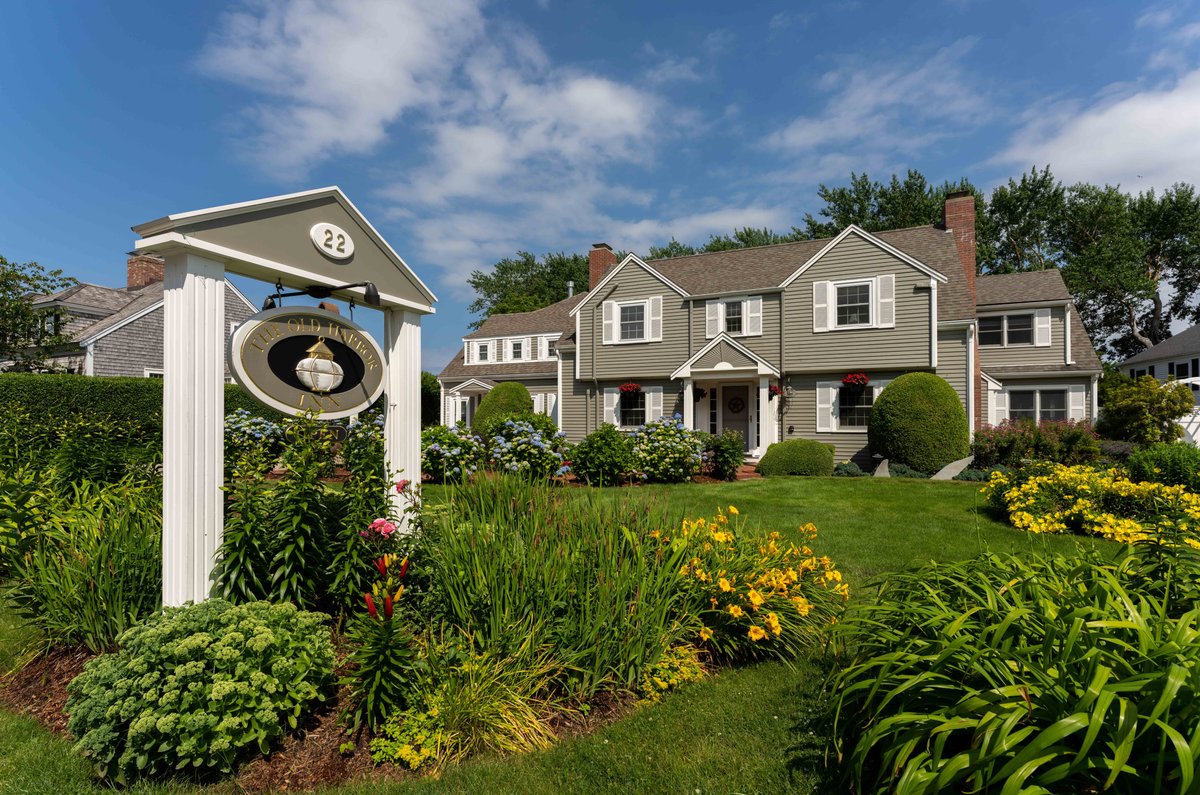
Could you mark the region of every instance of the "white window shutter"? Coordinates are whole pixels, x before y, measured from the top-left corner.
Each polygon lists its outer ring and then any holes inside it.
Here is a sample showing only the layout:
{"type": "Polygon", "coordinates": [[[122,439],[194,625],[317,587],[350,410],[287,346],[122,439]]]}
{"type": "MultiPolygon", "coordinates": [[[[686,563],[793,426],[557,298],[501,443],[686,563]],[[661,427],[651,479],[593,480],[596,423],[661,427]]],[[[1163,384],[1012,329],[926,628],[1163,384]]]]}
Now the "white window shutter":
{"type": "Polygon", "coordinates": [[[762,334],[762,296],[753,296],[747,299],[745,315],[746,315],[745,334],[753,336],[758,336],[762,334]]]}
{"type": "Polygon", "coordinates": [[[661,341],[662,337],[662,295],[650,296],[649,303],[649,339],[652,341],[661,341]]]}
{"type": "Polygon", "coordinates": [[[557,413],[557,408],[558,402],[556,393],[545,393],[545,413],[552,418],[553,418],[556,424],[560,424],[557,413]]]}
{"type": "Polygon", "coordinates": [[[873,402],[879,398],[879,396],[883,390],[891,381],[872,381],[871,385],[873,389],[873,402]]]}
{"type": "Polygon", "coordinates": [[[659,386],[644,387],[646,402],[646,422],[658,421],[663,415],[663,387],[659,386]]]}
{"type": "Polygon", "coordinates": [[[835,428],[834,416],[835,408],[835,399],[837,392],[835,386],[831,383],[817,383],[816,388],[816,423],[818,432],[832,432],[835,428]]]}
{"type": "Polygon", "coordinates": [[[890,328],[895,326],[895,277],[891,274],[878,276],[876,327],[890,328]]]}
{"type": "Polygon", "coordinates": [[[1007,390],[1002,389],[992,392],[993,405],[992,410],[992,414],[993,424],[999,424],[1008,418],[1008,397],[1007,390]]]}
{"type": "Polygon", "coordinates": [[[528,337],[524,339],[523,347],[523,355],[526,360],[534,361],[539,358],[539,352],[533,347],[538,341],[534,338],[528,337]]]}
{"type": "Polygon", "coordinates": [[[603,422],[612,424],[619,425],[619,419],[617,416],[617,409],[620,394],[618,388],[614,387],[606,387],[604,390],[604,407],[603,422]]]}
{"type": "Polygon", "coordinates": [[[813,332],[827,332],[831,325],[829,319],[830,312],[829,299],[829,282],[819,281],[813,283],[813,332]]]}
{"type": "Polygon", "coordinates": [[[538,349],[537,350],[537,359],[544,360],[549,358],[548,351],[548,339],[544,337],[539,337],[537,340],[538,349]]]}
{"type": "Polygon", "coordinates": [[[720,330],[721,320],[720,316],[721,312],[721,302],[714,300],[710,300],[706,302],[706,338],[710,339],[716,336],[720,330]]]}
{"type": "Polygon", "coordinates": [[[469,342],[469,341],[464,343],[464,363],[469,364],[472,362],[473,347],[477,343],[469,342]]]}
{"type": "Polygon", "coordinates": [[[1035,323],[1034,344],[1038,347],[1045,347],[1051,345],[1051,310],[1047,308],[1036,310],[1035,317],[1035,323]]]}
{"type": "Polygon", "coordinates": [[[544,413],[544,393],[538,393],[533,395],[533,409],[534,413],[540,414],[544,413]]]}
{"type": "Polygon", "coordinates": [[[616,338],[615,327],[616,305],[614,301],[605,301],[603,304],[602,316],[603,314],[603,332],[602,336],[603,344],[613,344],[616,338]]]}
{"type": "Polygon", "coordinates": [[[1086,398],[1086,387],[1080,383],[1069,387],[1068,394],[1068,417],[1072,420],[1082,420],[1087,419],[1086,398]]]}

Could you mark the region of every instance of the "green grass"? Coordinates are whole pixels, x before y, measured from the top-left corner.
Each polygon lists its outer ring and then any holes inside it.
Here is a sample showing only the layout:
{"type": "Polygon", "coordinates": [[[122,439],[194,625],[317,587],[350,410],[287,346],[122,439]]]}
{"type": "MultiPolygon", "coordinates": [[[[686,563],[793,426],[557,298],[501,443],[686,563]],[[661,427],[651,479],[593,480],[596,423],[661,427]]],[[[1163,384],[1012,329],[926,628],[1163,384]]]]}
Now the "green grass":
{"type": "MultiPolygon", "coordinates": [[[[644,709],[591,735],[566,741],[548,751],[516,758],[479,758],[449,770],[438,780],[353,785],[331,790],[346,795],[373,793],[457,793],[798,792],[814,792],[821,765],[813,760],[793,770],[791,746],[808,735],[795,730],[823,676],[819,662],[799,661],[793,668],[773,662],[727,672],[668,696],[661,704],[644,709]]],[[[605,491],[610,500],[642,495],[661,500],[678,516],[710,515],[717,507],[737,506],[751,531],[790,530],[810,521],[819,528],[815,551],[833,558],[854,586],[861,586],[871,575],[934,559],[946,561],[968,558],[982,551],[1037,555],[1108,543],[1075,537],[1031,536],[992,519],[977,496],[979,484],[894,479],[776,478],[725,484],[700,484],[605,491]]],[[[0,793],[98,792],[87,765],[69,752],[70,743],[51,736],[32,721],[0,711],[0,793]]],[[[0,663],[23,635],[10,614],[0,610],[0,663]]],[[[196,791],[182,786],[146,785],[135,792],[164,793],[196,791]]],[[[426,491],[428,501],[445,500],[446,489],[434,486],[426,491]]],[[[237,791],[230,782],[203,790],[208,795],[237,791]]]]}

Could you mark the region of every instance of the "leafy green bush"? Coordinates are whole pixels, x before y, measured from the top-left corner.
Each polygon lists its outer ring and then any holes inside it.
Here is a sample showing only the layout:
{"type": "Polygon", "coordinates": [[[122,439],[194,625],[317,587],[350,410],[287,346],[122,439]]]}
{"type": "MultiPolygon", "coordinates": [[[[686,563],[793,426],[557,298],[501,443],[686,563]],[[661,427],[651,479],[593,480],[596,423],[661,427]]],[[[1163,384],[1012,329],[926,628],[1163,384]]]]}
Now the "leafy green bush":
{"type": "Polygon", "coordinates": [[[978,430],[971,445],[975,465],[985,468],[993,466],[1016,467],[1026,460],[1047,461],[1070,465],[1091,463],[1101,456],[1098,437],[1088,421],[1044,421],[1036,424],[1031,420],[1014,420],[978,430]]]}
{"type": "Polygon", "coordinates": [[[533,412],[533,400],[527,388],[521,382],[501,382],[485,395],[475,413],[472,426],[476,433],[487,439],[482,430],[495,417],[509,418],[513,415],[533,412]]]}
{"type": "Polygon", "coordinates": [[[947,381],[931,373],[911,372],[899,376],[883,389],[872,408],[868,428],[868,436],[871,453],[882,455],[889,460],[889,465],[900,463],[922,472],[935,472],[952,462],[966,457],[969,453],[967,421],[962,401],[947,381]]]}
{"type": "Polygon", "coordinates": [[[555,436],[559,433],[559,429],[552,418],[548,415],[529,411],[506,414],[495,414],[480,422],[476,422],[471,429],[486,443],[489,443],[498,433],[502,432],[506,423],[510,421],[517,422],[524,422],[532,426],[545,438],[550,438],[555,436]]]}
{"type": "Polygon", "coordinates": [[[1106,439],[1100,439],[1099,444],[1102,460],[1112,463],[1117,463],[1126,461],[1132,453],[1138,449],[1136,444],[1130,442],[1106,439]]]}
{"type": "Polygon", "coordinates": [[[624,482],[633,475],[633,439],[611,424],[607,423],[588,435],[568,453],[571,470],[580,480],[595,486],[609,486],[624,482]]]}
{"type": "Polygon", "coordinates": [[[953,479],[957,481],[985,483],[989,481],[994,473],[1008,474],[1011,470],[1009,468],[1001,466],[996,466],[985,469],[973,468],[968,468],[963,470],[957,475],[953,479]]]}
{"type": "Polygon", "coordinates": [[[473,475],[484,462],[484,450],[481,439],[464,426],[447,427],[440,425],[434,425],[424,429],[422,433],[422,470],[436,483],[460,481],[473,475]]]}
{"type": "Polygon", "coordinates": [[[835,466],[832,474],[836,477],[863,477],[867,475],[855,462],[848,461],[839,463],[835,466]]]}
{"type": "Polygon", "coordinates": [[[727,430],[719,435],[706,435],[705,440],[705,459],[707,463],[709,472],[714,478],[730,481],[735,479],[740,468],[745,460],[745,443],[741,432],[733,430],[727,430]]]}
{"type": "Polygon", "coordinates": [[[273,464],[284,446],[284,424],[267,419],[243,409],[237,409],[226,413],[224,425],[224,450],[227,472],[239,458],[249,455],[257,458],[261,457],[265,463],[273,464]]]}
{"type": "Polygon", "coordinates": [[[1131,455],[1124,465],[1132,480],[1184,486],[1193,492],[1200,492],[1200,448],[1188,443],[1176,442],[1156,445],[1139,450],[1131,455]]]}
{"type": "Polygon", "coordinates": [[[1101,406],[1101,416],[1098,429],[1102,435],[1108,438],[1146,445],[1175,441],[1183,432],[1177,421],[1195,408],[1195,401],[1189,386],[1171,381],[1160,383],[1152,376],[1147,375],[1133,380],[1115,384],[1106,393],[1106,400],[1101,406]]]}
{"type": "Polygon", "coordinates": [[[932,476],[927,473],[921,472],[901,463],[894,463],[889,462],[888,469],[890,476],[896,478],[921,479],[928,479],[932,476]]]}
{"type": "Polygon", "coordinates": [[[84,645],[96,653],[111,647],[119,634],[158,608],[161,594],[161,492],[158,484],[126,480],[112,485],[85,482],[61,494],[30,478],[30,470],[3,475],[0,529],[9,528],[8,560],[11,586],[8,596],[22,620],[39,630],[39,641],[47,645],[84,645]]]}
{"type": "Polygon", "coordinates": [[[702,449],[703,445],[702,438],[697,432],[687,429],[678,414],[671,418],[663,418],[647,423],[632,434],[634,467],[648,481],[669,483],[686,481],[698,472],[703,461],[702,449]]]}
{"type": "Polygon", "coordinates": [[[328,695],[333,679],[334,653],[324,615],[300,612],[293,606],[254,601],[237,607],[219,599],[192,606],[167,609],[125,632],[117,652],[94,658],[68,687],[69,730],[79,739],[75,749],[90,759],[101,775],[123,783],[139,777],[161,776],[181,770],[213,770],[228,774],[246,753],[268,753],[273,742],[298,725],[328,695]]]}
{"type": "Polygon", "coordinates": [[[546,437],[529,422],[509,419],[498,428],[492,438],[490,452],[490,464],[495,470],[535,478],[565,475],[570,469],[564,465],[563,442],[564,434],[558,432],[546,437]]]}
{"type": "Polygon", "coordinates": [[[756,471],[765,476],[803,475],[810,476],[831,476],[834,470],[834,450],[832,445],[806,439],[793,439],[771,444],[758,463],[756,471]]]}
{"type": "Polygon", "coordinates": [[[1192,788],[1200,749],[1188,739],[1200,736],[1200,611],[1190,599],[1179,611],[1171,609],[1170,589],[1180,578],[1155,567],[1150,559],[1163,553],[1134,550],[1108,562],[1095,555],[1026,559],[988,555],[959,564],[934,564],[887,578],[877,599],[852,606],[837,633],[847,661],[832,679],[834,748],[845,783],[860,793],[922,792],[1185,792],[1192,788]]]}

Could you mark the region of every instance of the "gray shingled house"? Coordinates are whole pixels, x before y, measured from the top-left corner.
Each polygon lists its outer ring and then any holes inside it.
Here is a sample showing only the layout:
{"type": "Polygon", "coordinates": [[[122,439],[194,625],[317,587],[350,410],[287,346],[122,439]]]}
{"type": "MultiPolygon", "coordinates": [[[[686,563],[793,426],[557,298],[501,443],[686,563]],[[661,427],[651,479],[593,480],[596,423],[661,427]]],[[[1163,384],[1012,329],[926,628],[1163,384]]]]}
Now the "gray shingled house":
{"type": "Polygon", "coordinates": [[[1173,378],[1188,384],[1192,390],[1197,406],[1191,413],[1180,420],[1185,433],[1185,438],[1193,443],[1200,443],[1200,324],[1184,330],[1153,346],[1125,360],[1119,365],[1119,369],[1134,378],[1149,375],[1163,381],[1173,378]]]}
{"type": "MultiPolygon", "coordinates": [[[[155,256],[136,255],[127,260],[127,286],[121,289],[82,283],[53,294],[34,297],[33,303],[36,308],[60,310],[51,315],[61,330],[73,337],[73,343],[57,349],[47,360],[55,371],[101,376],[161,377],[163,373],[163,260],[155,256]]],[[[225,314],[231,330],[257,310],[237,289],[227,282],[225,314]]]]}
{"type": "Polygon", "coordinates": [[[592,247],[589,291],[535,312],[490,317],[479,330],[463,338],[463,347],[441,373],[443,422],[469,421],[480,397],[499,381],[520,380],[531,386],[537,408],[553,416],[572,442],[607,422],[629,429],[663,415],[680,414],[689,427],[714,432],[740,430],[751,458],[779,439],[810,438],[835,444],[839,460],[867,461],[866,426],[874,399],[891,380],[906,371],[935,371],[959,392],[972,429],[1009,419],[1094,419],[1100,363],[1058,271],[976,277],[973,196],[958,193],[947,199],[942,224],[871,233],[852,225],[833,238],[648,261],[629,255],[619,263],[606,243],[592,247]]]}

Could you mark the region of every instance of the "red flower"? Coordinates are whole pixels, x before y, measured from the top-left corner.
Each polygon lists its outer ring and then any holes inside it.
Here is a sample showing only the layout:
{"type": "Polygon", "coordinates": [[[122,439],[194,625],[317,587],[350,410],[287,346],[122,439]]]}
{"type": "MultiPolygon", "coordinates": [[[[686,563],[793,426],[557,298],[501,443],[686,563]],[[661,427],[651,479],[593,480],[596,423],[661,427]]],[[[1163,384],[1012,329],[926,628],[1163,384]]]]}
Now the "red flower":
{"type": "Polygon", "coordinates": [[[408,488],[410,484],[410,480],[406,479],[401,479],[396,485],[396,489],[397,493],[404,494],[408,488]]]}
{"type": "Polygon", "coordinates": [[[842,380],[842,384],[846,386],[866,386],[869,382],[869,378],[867,374],[863,372],[853,372],[845,375],[842,380]]]}
{"type": "Polygon", "coordinates": [[[377,618],[377,610],[370,592],[365,594],[365,599],[369,615],[373,618],[377,618]]]}
{"type": "Polygon", "coordinates": [[[386,619],[392,619],[394,603],[391,594],[387,594],[384,598],[384,611],[386,619]]]}
{"type": "Polygon", "coordinates": [[[409,559],[406,557],[403,561],[400,568],[398,576],[401,580],[405,577],[408,571],[410,563],[409,559]]]}
{"type": "Polygon", "coordinates": [[[386,557],[382,557],[377,559],[374,564],[381,576],[386,577],[388,566],[386,557]]]}
{"type": "Polygon", "coordinates": [[[642,388],[640,384],[633,382],[628,382],[617,387],[621,393],[634,394],[641,392],[642,388]]]}

